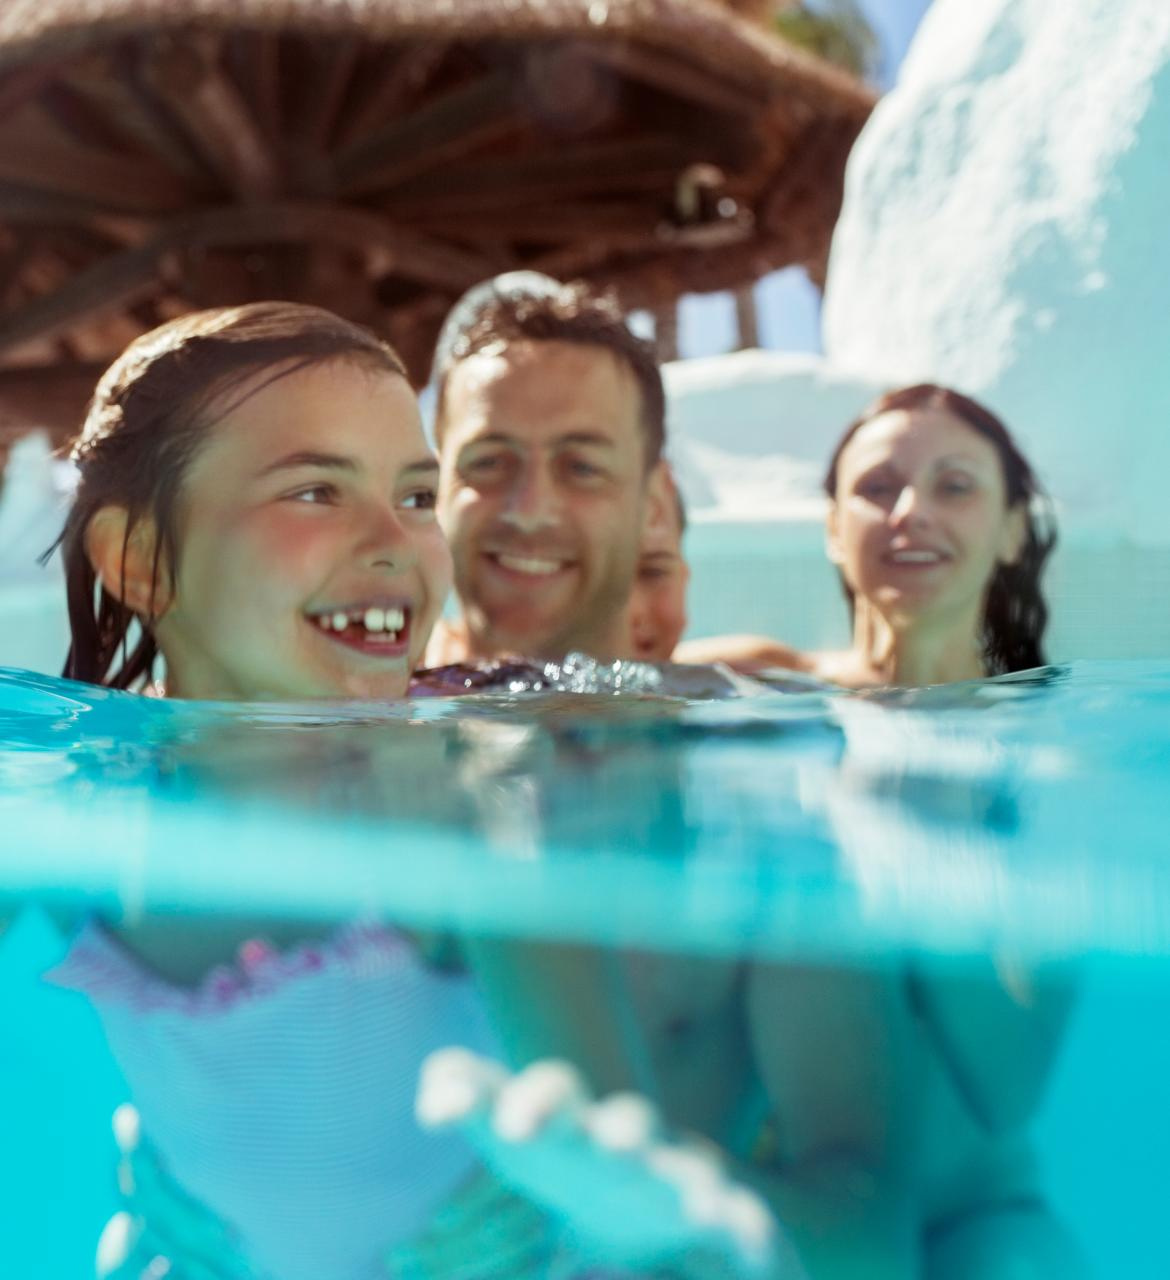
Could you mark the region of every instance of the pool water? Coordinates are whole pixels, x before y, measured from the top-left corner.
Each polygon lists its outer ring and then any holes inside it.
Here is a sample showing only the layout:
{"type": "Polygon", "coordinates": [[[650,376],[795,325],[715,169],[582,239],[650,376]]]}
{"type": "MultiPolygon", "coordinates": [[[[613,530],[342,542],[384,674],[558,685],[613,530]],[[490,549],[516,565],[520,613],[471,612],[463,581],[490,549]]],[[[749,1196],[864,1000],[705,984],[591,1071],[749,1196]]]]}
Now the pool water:
{"type": "MultiPolygon", "coordinates": [[[[706,699],[693,679],[580,665],[542,683],[471,700],[435,697],[394,705],[198,705],[152,701],[13,671],[0,674],[0,913],[38,902],[57,915],[192,912],[334,922],[375,914],[403,925],[484,935],[526,935],[723,960],[731,956],[867,969],[904,961],[958,973],[986,962],[1060,966],[1077,984],[1075,1013],[1033,1130],[1048,1194],[1103,1278],[1170,1275],[1170,1242],[1161,1226],[1170,1172],[1170,664],[1085,663],[934,691],[867,695],[711,679],[724,696],[706,699]]],[[[5,1147],[0,1186],[4,1273],[65,1280],[89,1274],[96,1232],[113,1205],[113,1155],[107,1116],[124,1091],[85,1001],[36,981],[64,945],[45,915],[28,909],[0,945],[0,1101],[5,1147]]]]}

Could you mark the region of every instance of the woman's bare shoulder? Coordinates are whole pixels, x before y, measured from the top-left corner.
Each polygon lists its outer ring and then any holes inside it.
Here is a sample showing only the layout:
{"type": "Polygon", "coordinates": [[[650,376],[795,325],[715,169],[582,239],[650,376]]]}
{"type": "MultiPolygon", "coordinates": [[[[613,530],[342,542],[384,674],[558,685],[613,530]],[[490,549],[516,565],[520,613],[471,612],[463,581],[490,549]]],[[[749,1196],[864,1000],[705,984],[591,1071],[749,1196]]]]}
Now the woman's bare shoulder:
{"type": "Polygon", "coordinates": [[[673,661],[686,664],[705,664],[722,663],[743,674],[751,674],[771,668],[779,668],[815,674],[812,656],[764,635],[739,634],[705,638],[684,642],[678,646],[673,656],[673,661]]]}

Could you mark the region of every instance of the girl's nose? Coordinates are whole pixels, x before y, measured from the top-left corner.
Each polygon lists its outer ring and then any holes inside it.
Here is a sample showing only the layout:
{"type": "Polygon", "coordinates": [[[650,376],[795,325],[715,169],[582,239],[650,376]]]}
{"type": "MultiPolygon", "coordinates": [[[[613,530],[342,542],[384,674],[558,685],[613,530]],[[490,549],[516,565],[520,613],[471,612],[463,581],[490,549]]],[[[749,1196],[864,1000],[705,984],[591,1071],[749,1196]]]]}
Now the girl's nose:
{"type": "Polygon", "coordinates": [[[385,567],[397,572],[410,567],[416,560],[416,551],[413,540],[395,508],[389,504],[377,504],[368,511],[362,533],[360,552],[363,561],[372,566],[385,567]]]}

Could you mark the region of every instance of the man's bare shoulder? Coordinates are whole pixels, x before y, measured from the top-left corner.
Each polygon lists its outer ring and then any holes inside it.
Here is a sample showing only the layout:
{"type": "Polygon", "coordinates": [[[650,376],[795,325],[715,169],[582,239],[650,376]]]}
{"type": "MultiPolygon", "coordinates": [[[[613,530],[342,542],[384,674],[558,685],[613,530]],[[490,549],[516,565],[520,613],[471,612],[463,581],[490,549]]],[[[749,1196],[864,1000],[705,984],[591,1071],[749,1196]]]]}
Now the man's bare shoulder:
{"type": "Polygon", "coordinates": [[[771,668],[779,668],[815,674],[812,656],[765,636],[740,634],[712,637],[683,642],[674,652],[673,661],[686,664],[703,664],[722,663],[746,675],[771,668]]]}
{"type": "Polygon", "coordinates": [[[469,661],[470,657],[469,643],[466,632],[461,623],[453,623],[441,618],[435,625],[425,651],[424,666],[428,668],[448,666],[469,661]]]}

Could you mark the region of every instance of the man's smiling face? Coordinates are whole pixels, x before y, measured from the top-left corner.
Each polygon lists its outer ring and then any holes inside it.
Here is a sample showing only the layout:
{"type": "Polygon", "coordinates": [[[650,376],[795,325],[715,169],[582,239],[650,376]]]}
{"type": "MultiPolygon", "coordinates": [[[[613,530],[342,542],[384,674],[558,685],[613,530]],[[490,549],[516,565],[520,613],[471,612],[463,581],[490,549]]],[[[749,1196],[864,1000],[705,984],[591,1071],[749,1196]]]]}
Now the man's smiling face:
{"type": "Polygon", "coordinates": [[[617,656],[623,647],[624,613],[634,579],[645,512],[646,464],[641,395],[633,372],[606,348],[571,342],[525,340],[475,354],[457,363],[447,377],[441,427],[440,517],[453,553],[456,588],[463,606],[472,652],[482,657],[506,653],[554,657],[576,648],[600,658],[617,656]]]}

